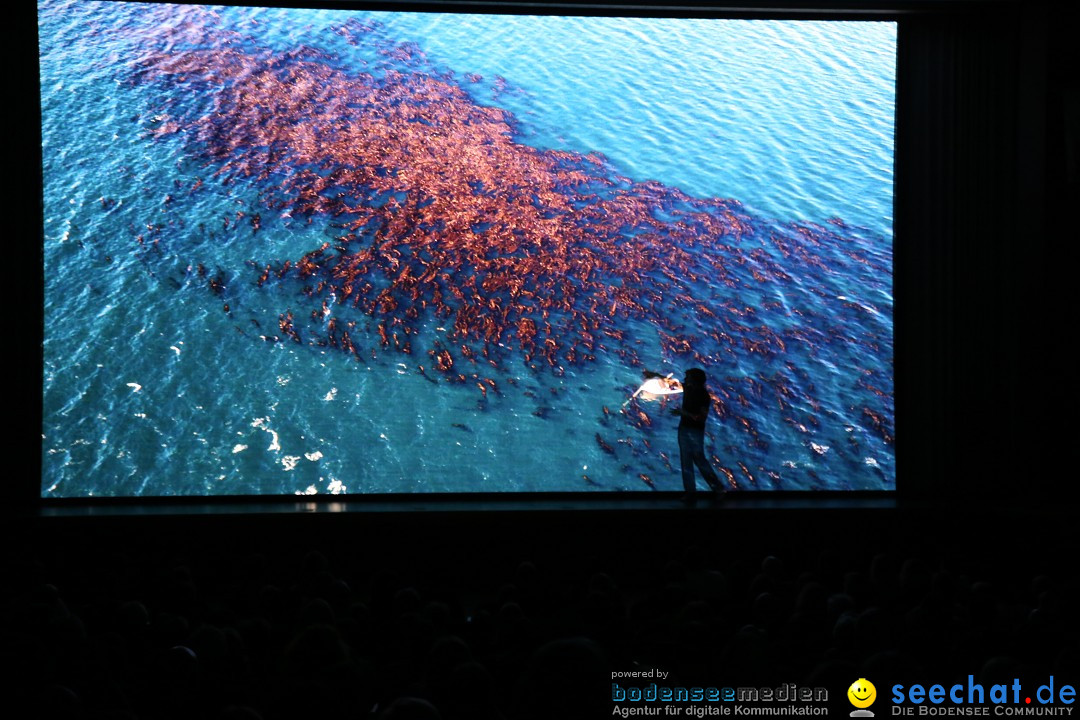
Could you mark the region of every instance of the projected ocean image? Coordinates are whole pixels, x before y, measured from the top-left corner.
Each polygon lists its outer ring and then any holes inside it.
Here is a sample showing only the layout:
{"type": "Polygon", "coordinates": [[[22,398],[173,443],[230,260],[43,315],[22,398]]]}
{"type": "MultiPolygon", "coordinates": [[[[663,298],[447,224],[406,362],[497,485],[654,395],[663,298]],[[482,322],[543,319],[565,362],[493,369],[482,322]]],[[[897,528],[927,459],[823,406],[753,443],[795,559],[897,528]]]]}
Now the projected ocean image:
{"type": "Polygon", "coordinates": [[[731,490],[889,490],[895,486],[892,290],[892,172],[895,24],[877,23],[542,17],[212,7],[78,1],[39,4],[44,203],[43,497],[681,490],[675,409],[681,397],[637,393],[647,370],[681,379],[686,368],[703,367],[714,400],[706,431],[707,455],[731,490]]]}

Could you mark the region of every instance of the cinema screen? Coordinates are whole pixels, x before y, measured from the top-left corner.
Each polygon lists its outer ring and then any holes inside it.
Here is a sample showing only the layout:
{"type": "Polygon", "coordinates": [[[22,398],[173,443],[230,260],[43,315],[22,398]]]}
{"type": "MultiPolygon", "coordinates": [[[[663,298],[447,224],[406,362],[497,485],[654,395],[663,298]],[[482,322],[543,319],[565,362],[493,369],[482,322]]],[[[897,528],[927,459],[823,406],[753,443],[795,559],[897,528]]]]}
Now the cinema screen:
{"type": "Polygon", "coordinates": [[[677,429],[687,369],[702,368],[712,400],[704,452],[727,488],[742,491],[895,489],[892,234],[896,29],[895,22],[619,16],[436,12],[43,0],[38,6],[41,107],[44,303],[41,494],[44,498],[661,491],[682,489],[677,429]]]}

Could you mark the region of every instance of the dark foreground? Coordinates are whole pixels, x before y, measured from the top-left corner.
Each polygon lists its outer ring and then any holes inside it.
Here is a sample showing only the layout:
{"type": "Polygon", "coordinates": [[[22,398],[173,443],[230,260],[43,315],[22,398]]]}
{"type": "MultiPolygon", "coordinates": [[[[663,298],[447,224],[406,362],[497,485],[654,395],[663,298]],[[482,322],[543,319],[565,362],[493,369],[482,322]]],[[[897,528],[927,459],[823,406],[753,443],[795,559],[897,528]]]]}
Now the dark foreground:
{"type": "Polygon", "coordinates": [[[587,718],[612,716],[611,673],[660,667],[675,686],[822,686],[830,692],[830,714],[848,713],[845,689],[860,676],[875,680],[884,712],[893,682],[1004,682],[1011,677],[1076,681],[1076,531],[1066,511],[1020,509],[960,511],[893,506],[891,501],[792,504],[683,508],[673,501],[530,507],[517,500],[467,505],[379,506],[358,512],[278,512],[249,514],[244,506],[147,516],[134,509],[103,518],[74,513],[20,520],[4,561],[2,635],[16,685],[35,706],[63,717],[154,718],[587,718]]]}

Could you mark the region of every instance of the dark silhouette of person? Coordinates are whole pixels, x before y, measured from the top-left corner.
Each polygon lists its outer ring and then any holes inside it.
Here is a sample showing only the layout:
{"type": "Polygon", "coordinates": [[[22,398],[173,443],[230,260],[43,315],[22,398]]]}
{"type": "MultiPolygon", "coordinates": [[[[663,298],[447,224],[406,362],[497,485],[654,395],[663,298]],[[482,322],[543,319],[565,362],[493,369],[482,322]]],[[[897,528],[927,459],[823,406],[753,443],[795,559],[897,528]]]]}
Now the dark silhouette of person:
{"type": "Polygon", "coordinates": [[[686,371],[682,384],[683,390],[683,399],[681,408],[674,408],[671,413],[681,418],[678,428],[678,436],[683,484],[685,493],[682,498],[685,502],[692,503],[696,500],[695,464],[716,498],[722,497],[725,490],[719,478],[706,457],[704,449],[704,434],[706,422],[712,403],[712,399],[708,391],[706,373],[701,368],[692,368],[686,371]]]}

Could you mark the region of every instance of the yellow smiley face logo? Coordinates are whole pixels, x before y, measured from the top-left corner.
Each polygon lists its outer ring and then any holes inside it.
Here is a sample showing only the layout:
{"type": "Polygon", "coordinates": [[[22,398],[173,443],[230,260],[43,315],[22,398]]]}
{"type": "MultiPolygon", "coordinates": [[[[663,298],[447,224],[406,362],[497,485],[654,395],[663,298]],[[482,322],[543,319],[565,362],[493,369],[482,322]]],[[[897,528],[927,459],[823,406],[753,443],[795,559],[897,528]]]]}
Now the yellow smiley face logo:
{"type": "Polygon", "coordinates": [[[848,688],[848,697],[853,706],[861,709],[866,708],[873,704],[876,698],[876,689],[873,684],[861,677],[848,688]]]}

